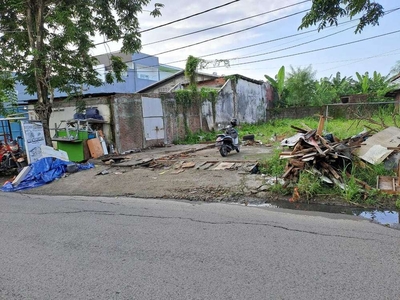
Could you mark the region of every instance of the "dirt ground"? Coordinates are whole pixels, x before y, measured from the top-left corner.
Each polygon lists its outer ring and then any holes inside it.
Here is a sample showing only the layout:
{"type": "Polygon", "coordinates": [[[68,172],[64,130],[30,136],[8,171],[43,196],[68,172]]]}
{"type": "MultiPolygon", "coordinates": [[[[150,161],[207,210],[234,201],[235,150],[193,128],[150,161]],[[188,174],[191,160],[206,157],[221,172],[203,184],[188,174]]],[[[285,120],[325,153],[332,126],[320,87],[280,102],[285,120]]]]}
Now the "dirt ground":
{"type": "Polygon", "coordinates": [[[198,145],[177,145],[111,157],[115,161],[110,163],[106,158],[94,160],[95,168],[67,175],[63,178],[41,187],[21,191],[25,193],[34,194],[59,195],[110,196],[128,196],[146,198],[156,198],[183,199],[207,201],[235,201],[245,196],[252,197],[262,200],[270,197],[269,191],[273,179],[257,174],[253,174],[257,167],[257,162],[266,158],[272,154],[273,148],[263,145],[242,146],[240,153],[232,152],[225,158],[221,157],[217,149],[211,145],[200,144],[198,145]]]}

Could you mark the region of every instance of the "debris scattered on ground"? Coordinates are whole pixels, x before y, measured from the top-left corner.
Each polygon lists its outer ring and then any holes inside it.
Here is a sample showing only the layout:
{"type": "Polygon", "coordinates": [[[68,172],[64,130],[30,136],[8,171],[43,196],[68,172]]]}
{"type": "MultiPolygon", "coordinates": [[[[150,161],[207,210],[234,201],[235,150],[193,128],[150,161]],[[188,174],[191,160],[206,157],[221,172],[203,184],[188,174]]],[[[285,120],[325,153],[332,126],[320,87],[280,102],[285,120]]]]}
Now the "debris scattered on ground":
{"type": "MultiPolygon", "coordinates": [[[[390,156],[395,152],[400,152],[400,129],[396,127],[389,127],[372,135],[372,131],[364,131],[357,135],[346,139],[340,140],[331,134],[322,135],[322,130],[325,119],[321,116],[319,125],[317,129],[302,128],[291,126],[299,132],[291,137],[282,140],[281,145],[290,149],[280,153],[280,159],[288,159],[283,176],[286,186],[292,182],[297,182],[302,171],[306,170],[316,175],[324,182],[331,185],[337,185],[342,189],[346,189],[346,179],[342,176],[349,177],[355,155],[369,164],[379,164],[390,158],[397,157],[392,163],[396,168],[390,167],[397,170],[398,177],[382,176],[378,176],[376,188],[384,192],[391,194],[395,194],[400,193],[400,173],[399,162],[400,156],[390,156]]],[[[355,177],[355,181],[359,184],[362,189],[367,190],[373,188],[355,177]]],[[[295,188],[291,200],[292,202],[298,201],[299,197],[298,191],[295,188]]]]}

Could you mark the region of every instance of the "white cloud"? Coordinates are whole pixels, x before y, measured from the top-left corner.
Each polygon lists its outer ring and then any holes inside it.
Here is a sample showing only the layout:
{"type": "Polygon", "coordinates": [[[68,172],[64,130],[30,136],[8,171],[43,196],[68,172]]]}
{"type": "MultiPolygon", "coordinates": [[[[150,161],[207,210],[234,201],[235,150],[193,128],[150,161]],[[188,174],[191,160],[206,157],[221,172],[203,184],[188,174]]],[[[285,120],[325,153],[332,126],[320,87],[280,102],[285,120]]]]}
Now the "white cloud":
{"type": "MultiPolygon", "coordinates": [[[[300,5],[233,24],[171,40],[146,46],[149,43],[207,28],[254,15],[298,2],[298,0],[274,0],[270,1],[248,0],[242,0],[223,8],[157,29],[142,33],[143,53],[152,55],[236,31],[309,8],[310,3],[300,5]]],[[[396,35],[349,46],[304,55],[264,61],[242,65],[228,69],[221,68],[206,70],[211,73],[215,71],[226,74],[239,73],[257,79],[263,79],[265,74],[275,75],[281,65],[306,66],[313,63],[315,69],[320,70],[329,69],[317,74],[321,76],[326,76],[337,71],[350,75],[356,71],[363,72],[376,70],[383,73],[387,72],[396,60],[396,56],[389,56],[366,60],[367,64],[361,62],[348,65],[343,65],[343,60],[366,57],[383,53],[395,49],[396,35]],[[382,66],[382,61],[387,62],[382,66]],[[335,64],[334,61],[342,61],[335,64]]],[[[281,20],[246,31],[195,46],[159,55],[160,63],[167,63],[186,59],[188,55],[200,56],[262,42],[298,33],[298,27],[301,21],[303,14],[281,20]]],[[[396,19],[395,13],[383,18],[380,27],[373,27],[365,29],[361,35],[354,35],[351,31],[295,48],[257,57],[232,61],[232,64],[262,60],[315,49],[371,36],[394,30],[392,25],[396,19]]],[[[166,4],[162,11],[163,17],[153,18],[145,12],[139,16],[141,28],[145,30],[229,2],[220,0],[206,3],[202,1],[191,2],[180,0],[154,1],[166,4]]],[[[207,59],[215,59],[240,57],[268,52],[284,48],[320,37],[339,30],[346,27],[328,29],[318,33],[304,35],[271,43],[266,43],[258,46],[207,57],[207,59]]],[[[113,51],[119,50],[121,44],[115,43],[109,43],[109,48],[113,51]]],[[[99,46],[95,53],[106,53],[104,46],[99,46]]],[[[389,9],[390,0],[380,0],[389,9]]],[[[184,67],[184,62],[172,64],[179,67],[184,67]]],[[[152,9],[151,5],[144,9],[152,9]]]]}

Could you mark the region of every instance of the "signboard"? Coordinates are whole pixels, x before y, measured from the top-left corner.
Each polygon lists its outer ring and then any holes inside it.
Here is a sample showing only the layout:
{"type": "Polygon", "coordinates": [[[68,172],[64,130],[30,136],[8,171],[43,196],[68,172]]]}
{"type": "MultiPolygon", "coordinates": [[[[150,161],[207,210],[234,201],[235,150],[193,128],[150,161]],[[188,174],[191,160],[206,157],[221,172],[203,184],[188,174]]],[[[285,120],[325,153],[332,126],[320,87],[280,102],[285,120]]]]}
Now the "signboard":
{"type": "Polygon", "coordinates": [[[45,140],[43,126],[41,122],[23,121],[21,124],[24,138],[25,150],[27,155],[28,163],[30,164],[42,158],[41,146],[45,144],[45,140]]]}

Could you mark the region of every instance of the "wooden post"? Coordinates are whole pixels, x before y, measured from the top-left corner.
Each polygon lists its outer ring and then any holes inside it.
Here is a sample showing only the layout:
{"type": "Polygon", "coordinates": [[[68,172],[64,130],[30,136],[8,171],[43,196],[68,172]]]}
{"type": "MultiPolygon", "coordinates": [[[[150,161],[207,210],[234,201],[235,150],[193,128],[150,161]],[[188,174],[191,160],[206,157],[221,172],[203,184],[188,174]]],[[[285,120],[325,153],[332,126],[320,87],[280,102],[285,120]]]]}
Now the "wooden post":
{"type": "Polygon", "coordinates": [[[320,114],[320,118],[316,134],[319,136],[321,136],[324,126],[325,120],[325,116],[321,115],[320,114]]]}

